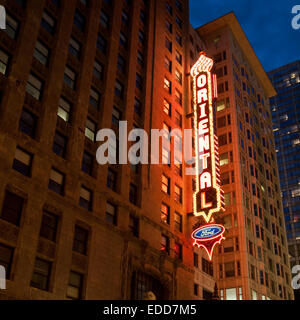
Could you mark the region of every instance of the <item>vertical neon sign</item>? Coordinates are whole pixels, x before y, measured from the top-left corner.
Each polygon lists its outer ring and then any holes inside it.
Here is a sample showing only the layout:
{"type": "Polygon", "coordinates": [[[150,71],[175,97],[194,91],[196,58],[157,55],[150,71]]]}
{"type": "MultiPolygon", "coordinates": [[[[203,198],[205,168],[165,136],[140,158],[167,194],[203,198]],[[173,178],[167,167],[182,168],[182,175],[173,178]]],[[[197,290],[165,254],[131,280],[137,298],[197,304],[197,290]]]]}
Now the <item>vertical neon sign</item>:
{"type": "Polygon", "coordinates": [[[218,149],[218,138],[215,133],[213,102],[217,95],[217,88],[216,75],[210,73],[213,66],[213,60],[205,56],[202,52],[199,58],[192,68],[191,72],[193,87],[194,124],[196,171],[196,189],[193,195],[193,211],[195,216],[203,217],[207,224],[194,231],[192,237],[194,240],[194,245],[205,248],[211,261],[213,250],[216,244],[221,242],[225,228],[220,225],[213,224],[213,214],[224,210],[224,198],[223,191],[220,186],[220,175],[218,149]]]}

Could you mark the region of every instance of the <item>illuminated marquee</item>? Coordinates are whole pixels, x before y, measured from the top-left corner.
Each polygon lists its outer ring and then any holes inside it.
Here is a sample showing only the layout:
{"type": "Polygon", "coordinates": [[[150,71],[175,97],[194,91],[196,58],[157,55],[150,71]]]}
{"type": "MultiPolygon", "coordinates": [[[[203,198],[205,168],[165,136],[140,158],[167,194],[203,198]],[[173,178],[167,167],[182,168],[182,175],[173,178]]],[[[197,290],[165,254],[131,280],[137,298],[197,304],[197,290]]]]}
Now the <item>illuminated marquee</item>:
{"type": "Polygon", "coordinates": [[[193,195],[193,211],[195,216],[203,217],[206,223],[194,231],[192,235],[194,241],[193,245],[204,248],[211,260],[215,245],[224,239],[223,234],[225,231],[225,227],[219,224],[214,224],[213,214],[224,210],[224,196],[223,191],[220,186],[220,176],[218,146],[218,139],[215,133],[214,120],[213,99],[217,97],[217,88],[216,75],[210,73],[213,66],[213,60],[205,56],[202,52],[199,58],[192,68],[191,73],[193,82],[194,128],[195,144],[196,176],[196,189],[193,195]]]}
{"type": "Polygon", "coordinates": [[[213,109],[213,98],[217,98],[216,79],[215,75],[212,76],[210,71],[213,65],[213,60],[201,54],[198,60],[192,68],[191,73],[193,80],[194,106],[194,125],[195,137],[196,167],[196,190],[193,196],[193,210],[195,216],[202,216],[208,224],[209,223],[213,213],[221,211],[224,207],[224,197],[220,185],[219,159],[218,152],[218,139],[214,132],[213,109]]]}

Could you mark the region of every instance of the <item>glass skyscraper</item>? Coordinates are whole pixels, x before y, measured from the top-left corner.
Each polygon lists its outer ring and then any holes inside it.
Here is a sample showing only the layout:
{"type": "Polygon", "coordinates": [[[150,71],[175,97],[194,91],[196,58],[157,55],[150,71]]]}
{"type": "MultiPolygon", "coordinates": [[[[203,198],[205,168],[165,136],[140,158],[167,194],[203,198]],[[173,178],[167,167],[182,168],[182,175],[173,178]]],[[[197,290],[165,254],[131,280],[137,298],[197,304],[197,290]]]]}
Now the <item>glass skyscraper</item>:
{"type": "MultiPolygon", "coordinates": [[[[300,265],[300,136],[299,132],[300,124],[300,60],[286,65],[269,72],[269,76],[278,94],[274,97],[270,99],[270,104],[272,115],[274,133],[279,171],[283,205],[284,210],[291,266],[300,265]]],[[[297,290],[295,297],[299,296],[299,290],[297,290]]]]}

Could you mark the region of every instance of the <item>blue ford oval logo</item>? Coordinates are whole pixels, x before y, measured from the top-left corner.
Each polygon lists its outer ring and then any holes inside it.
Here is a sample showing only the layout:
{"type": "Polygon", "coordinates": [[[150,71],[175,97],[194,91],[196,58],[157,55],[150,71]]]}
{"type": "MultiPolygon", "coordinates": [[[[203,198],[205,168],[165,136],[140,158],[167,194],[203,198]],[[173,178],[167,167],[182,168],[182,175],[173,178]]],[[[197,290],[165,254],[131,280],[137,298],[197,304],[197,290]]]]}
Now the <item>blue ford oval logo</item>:
{"type": "Polygon", "coordinates": [[[193,238],[196,239],[207,239],[218,236],[219,235],[224,231],[224,227],[220,225],[211,225],[207,226],[208,225],[201,227],[194,231],[192,235],[193,238]]]}

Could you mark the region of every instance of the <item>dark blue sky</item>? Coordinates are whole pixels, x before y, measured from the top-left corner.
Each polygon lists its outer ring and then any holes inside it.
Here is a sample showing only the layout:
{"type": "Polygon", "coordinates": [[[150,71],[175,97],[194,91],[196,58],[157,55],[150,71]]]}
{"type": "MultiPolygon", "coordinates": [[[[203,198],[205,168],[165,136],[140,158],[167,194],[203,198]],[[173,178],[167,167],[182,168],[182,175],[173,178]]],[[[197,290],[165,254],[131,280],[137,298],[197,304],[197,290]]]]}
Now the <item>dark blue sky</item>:
{"type": "Polygon", "coordinates": [[[196,28],[233,10],[256,54],[266,71],[269,71],[283,65],[294,61],[300,59],[300,29],[294,30],[291,25],[291,21],[294,15],[291,12],[293,5],[300,4],[300,0],[190,0],[190,18],[192,26],[196,28]]]}

